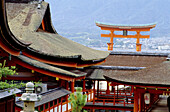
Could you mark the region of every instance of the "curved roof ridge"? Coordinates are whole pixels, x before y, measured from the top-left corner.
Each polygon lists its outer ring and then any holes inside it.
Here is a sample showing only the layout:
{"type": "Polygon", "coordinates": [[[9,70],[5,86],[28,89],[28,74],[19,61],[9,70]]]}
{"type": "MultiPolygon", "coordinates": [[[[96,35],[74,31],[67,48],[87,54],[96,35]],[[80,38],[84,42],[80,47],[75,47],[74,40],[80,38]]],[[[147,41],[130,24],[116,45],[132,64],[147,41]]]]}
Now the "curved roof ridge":
{"type": "Polygon", "coordinates": [[[11,18],[10,17],[9,24],[11,29],[15,36],[21,39],[26,41],[30,41],[32,44],[24,50],[23,49],[22,54],[28,57],[50,64],[62,66],[67,66],[72,67],[94,65],[98,64],[104,61],[105,59],[109,54],[109,52],[96,50],[77,43],[64,37],[63,37],[56,33],[52,26],[51,18],[46,16],[50,16],[50,13],[49,4],[45,2],[42,2],[42,7],[38,10],[36,4],[18,4],[14,3],[12,4],[7,4],[9,8],[9,14],[8,14],[11,18]],[[72,63],[72,66],[71,64],[69,65],[63,64],[64,60],[65,62],[67,61],[72,63]],[[10,5],[12,5],[13,6],[15,10],[10,9],[10,5]],[[16,9],[17,7],[20,8],[21,6],[21,9],[16,9]],[[16,16],[14,12],[18,13],[16,16]],[[43,22],[45,27],[43,29],[43,22]]]}
{"type": "Polygon", "coordinates": [[[2,42],[1,47],[8,52],[13,55],[19,55],[20,50],[22,50],[29,46],[31,44],[26,42],[25,42],[15,37],[11,31],[8,25],[7,18],[6,9],[5,0],[1,0],[0,3],[0,12],[1,22],[0,20],[1,33],[0,31],[1,38],[0,38],[2,42]],[[5,48],[6,47],[8,48],[5,48]]]}
{"type": "Polygon", "coordinates": [[[104,25],[114,26],[118,26],[122,27],[126,26],[127,28],[127,26],[132,27],[136,27],[149,26],[154,26],[158,23],[157,22],[145,24],[114,24],[102,22],[97,21],[94,23],[104,25]]]}

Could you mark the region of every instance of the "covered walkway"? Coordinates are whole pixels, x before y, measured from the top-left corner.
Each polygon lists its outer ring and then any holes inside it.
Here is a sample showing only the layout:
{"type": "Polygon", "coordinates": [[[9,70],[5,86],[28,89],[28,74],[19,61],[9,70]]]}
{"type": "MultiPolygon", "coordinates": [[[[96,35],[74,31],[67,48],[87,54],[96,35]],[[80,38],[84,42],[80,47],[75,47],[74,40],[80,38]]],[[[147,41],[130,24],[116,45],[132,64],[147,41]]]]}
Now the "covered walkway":
{"type": "Polygon", "coordinates": [[[154,104],[152,109],[151,112],[170,112],[168,111],[167,102],[167,98],[165,96],[164,98],[160,98],[160,99],[155,105],[154,104]]]}

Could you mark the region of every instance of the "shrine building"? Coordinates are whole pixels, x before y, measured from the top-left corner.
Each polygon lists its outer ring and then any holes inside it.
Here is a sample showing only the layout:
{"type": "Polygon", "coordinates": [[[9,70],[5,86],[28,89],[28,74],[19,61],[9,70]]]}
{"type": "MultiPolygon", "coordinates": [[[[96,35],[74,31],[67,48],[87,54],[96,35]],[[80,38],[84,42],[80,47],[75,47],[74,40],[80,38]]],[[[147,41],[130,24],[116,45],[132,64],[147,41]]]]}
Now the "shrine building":
{"type": "MultiPolygon", "coordinates": [[[[141,112],[152,110],[154,105],[161,99],[160,95],[165,96],[170,94],[170,84],[169,80],[170,72],[170,53],[148,52],[142,52],[140,41],[141,38],[149,38],[149,35],[141,35],[141,31],[149,31],[157,25],[155,24],[133,25],[114,25],[97,22],[95,23],[103,30],[109,30],[111,34],[102,34],[101,37],[110,37],[110,43],[108,43],[108,51],[101,51],[90,48],[87,47],[72,41],[58,34],[54,28],[51,19],[50,5],[45,1],[27,0],[1,0],[0,3],[0,62],[7,61],[7,66],[16,66],[18,75],[2,77],[1,81],[10,80],[14,80],[19,82],[36,81],[41,81],[43,85],[39,85],[41,92],[36,89],[36,93],[42,95],[42,101],[36,103],[35,107],[37,111],[44,112],[68,112],[72,110],[71,106],[69,103],[68,98],[70,93],[74,93],[76,87],[83,87],[83,94],[87,94],[87,102],[83,109],[93,112],[95,111],[118,110],[141,112]],[[136,51],[141,51],[141,52],[115,52],[113,49],[113,38],[136,38],[136,51]],[[114,31],[123,31],[122,35],[114,34],[114,31]],[[128,35],[128,31],[135,31],[136,35],[128,35]]],[[[11,104],[15,104],[9,112],[17,112],[23,109],[23,101],[18,101],[13,99],[11,104]]],[[[4,99],[8,97],[0,98],[0,108],[4,108],[7,103],[4,99]]],[[[20,94],[16,95],[20,97],[20,94]]]]}

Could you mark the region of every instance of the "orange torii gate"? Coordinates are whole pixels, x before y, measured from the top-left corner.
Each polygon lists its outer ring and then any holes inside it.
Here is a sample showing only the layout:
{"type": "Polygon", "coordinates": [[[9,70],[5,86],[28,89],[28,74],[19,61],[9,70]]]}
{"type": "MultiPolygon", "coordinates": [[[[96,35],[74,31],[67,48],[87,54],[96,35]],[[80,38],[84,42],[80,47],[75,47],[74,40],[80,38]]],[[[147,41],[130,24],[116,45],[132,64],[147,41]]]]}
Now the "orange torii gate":
{"type": "Polygon", "coordinates": [[[106,43],[108,44],[108,50],[113,50],[113,38],[135,38],[137,39],[136,44],[136,51],[141,51],[141,45],[143,44],[140,44],[140,38],[148,38],[151,36],[149,35],[141,35],[140,32],[143,31],[151,31],[149,30],[153,28],[157,25],[155,23],[153,24],[148,24],[132,25],[123,25],[109,24],[98,22],[96,22],[96,25],[100,27],[102,31],[103,30],[108,30],[112,33],[108,34],[101,34],[101,37],[110,37],[110,43],[106,43]],[[122,35],[118,35],[113,32],[115,31],[123,31],[123,34],[122,35]],[[128,35],[128,31],[134,31],[137,33],[134,35],[128,35]]]}

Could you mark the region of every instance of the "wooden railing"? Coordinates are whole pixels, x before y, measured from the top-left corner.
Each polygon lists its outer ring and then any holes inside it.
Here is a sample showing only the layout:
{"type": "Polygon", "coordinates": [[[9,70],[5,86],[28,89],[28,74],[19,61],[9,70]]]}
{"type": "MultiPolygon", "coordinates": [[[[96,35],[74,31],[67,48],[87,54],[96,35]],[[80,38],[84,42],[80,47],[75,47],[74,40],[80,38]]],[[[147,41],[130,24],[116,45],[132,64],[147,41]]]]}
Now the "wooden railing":
{"type": "MultiPolygon", "coordinates": [[[[71,101],[66,101],[63,103],[59,103],[50,107],[46,109],[44,107],[43,111],[40,112],[52,112],[50,111],[55,112],[71,112],[71,105],[69,109],[69,102],[71,101]]],[[[37,110],[40,111],[40,108],[37,110]]],[[[51,104],[47,105],[50,106],[50,105],[51,104]]]]}
{"type": "Polygon", "coordinates": [[[106,90],[98,90],[100,91],[95,90],[95,98],[94,100],[96,101],[93,101],[93,104],[98,103],[103,103],[104,106],[106,103],[112,103],[114,105],[119,104],[123,104],[124,106],[129,104],[133,104],[134,102],[133,91],[129,90],[121,90],[109,91],[109,93],[106,92],[106,90]]]}

